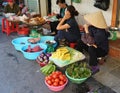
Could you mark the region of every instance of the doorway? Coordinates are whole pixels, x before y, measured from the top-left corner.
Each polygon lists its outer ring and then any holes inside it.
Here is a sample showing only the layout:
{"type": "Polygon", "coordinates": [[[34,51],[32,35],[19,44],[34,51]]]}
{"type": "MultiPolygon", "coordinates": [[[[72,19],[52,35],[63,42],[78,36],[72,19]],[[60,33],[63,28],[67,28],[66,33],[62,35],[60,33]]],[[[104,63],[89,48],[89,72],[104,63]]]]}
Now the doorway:
{"type": "Polygon", "coordinates": [[[51,0],[47,0],[48,6],[48,14],[51,14],[51,0]]]}
{"type": "Polygon", "coordinates": [[[120,29],[120,0],[118,2],[118,26],[120,29]]]}

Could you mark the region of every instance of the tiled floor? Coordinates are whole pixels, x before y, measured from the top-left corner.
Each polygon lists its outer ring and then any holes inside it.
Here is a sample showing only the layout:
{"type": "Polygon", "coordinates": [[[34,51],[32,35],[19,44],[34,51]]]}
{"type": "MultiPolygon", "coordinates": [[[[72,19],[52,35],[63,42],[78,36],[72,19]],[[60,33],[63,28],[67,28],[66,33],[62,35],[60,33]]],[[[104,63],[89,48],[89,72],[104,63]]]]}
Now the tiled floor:
{"type": "Polygon", "coordinates": [[[117,87],[120,86],[120,73],[119,75],[120,71],[120,61],[119,60],[115,60],[115,59],[109,57],[107,60],[107,62],[103,65],[99,67],[101,68],[100,72],[99,72],[95,75],[94,76],[95,79],[100,82],[104,85],[110,87],[111,88],[118,93],[120,93],[120,88],[117,87]]]}

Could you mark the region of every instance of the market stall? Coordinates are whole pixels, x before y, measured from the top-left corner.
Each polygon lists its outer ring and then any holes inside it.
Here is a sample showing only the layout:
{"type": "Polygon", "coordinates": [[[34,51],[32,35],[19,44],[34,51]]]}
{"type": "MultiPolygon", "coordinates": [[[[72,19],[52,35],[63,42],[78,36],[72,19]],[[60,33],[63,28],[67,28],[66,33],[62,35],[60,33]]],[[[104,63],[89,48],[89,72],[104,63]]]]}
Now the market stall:
{"type": "Polygon", "coordinates": [[[44,76],[45,74],[45,83],[48,88],[53,91],[62,91],[68,83],[69,82],[75,83],[76,84],[80,84],[86,81],[91,75],[91,71],[88,67],[85,61],[82,61],[85,59],[85,55],[78,51],[74,49],[67,46],[63,47],[57,47],[56,49],[56,42],[54,42],[54,36],[41,36],[37,42],[33,43],[28,40],[35,39],[37,38],[29,37],[25,37],[17,38],[12,40],[12,43],[17,51],[21,51],[26,59],[34,61],[38,63],[40,67],[40,71],[44,76]],[[52,48],[48,46],[49,44],[52,45],[52,48]],[[64,68],[64,70],[60,70],[63,68],[64,68]]]}
{"type": "Polygon", "coordinates": [[[25,28],[29,28],[30,31],[28,36],[19,37],[12,40],[12,44],[13,44],[16,50],[21,52],[25,58],[26,59],[30,60],[39,64],[40,68],[40,72],[44,74],[45,76],[45,83],[48,88],[53,91],[62,91],[68,83],[69,82],[75,83],[76,84],[80,84],[86,81],[91,75],[91,71],[88,67],[86,63],[86,62],[82,61],[85,59],[85,55],[71,47],[67,46],[59,47],[57,47],[57,43],[54,39],[54,36],[47,36],[42,33],[42,25],[46,23],[46,22],[57,21],[57,20],[54,16],[50,17],[51,16],[44,17],[44,18],[39,15],[34,16],[32,17],[28,17],[24,15],[22,16],[13,16],[6,19],[10,22],[16,22],[16,20],[18,24],[20,24],[16,30],[17,30],[17,32],[23,31],[27,32],[28,29],[23,29],[25,28]],[[64,70],[59,69],[61,68],[64,68],[64,70]],[[20,27],[21,24],[24,27],[20,27]],[[40,28],[40,32],[39,30],[40,28]]]}

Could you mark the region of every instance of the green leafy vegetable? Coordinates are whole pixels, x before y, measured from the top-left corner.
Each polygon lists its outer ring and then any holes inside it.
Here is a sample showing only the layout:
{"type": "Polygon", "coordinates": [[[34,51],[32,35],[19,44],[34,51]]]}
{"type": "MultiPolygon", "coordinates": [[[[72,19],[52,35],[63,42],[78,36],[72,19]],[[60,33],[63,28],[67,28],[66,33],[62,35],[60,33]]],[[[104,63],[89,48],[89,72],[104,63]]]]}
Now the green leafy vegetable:
{"type": "Polygon", "coordinates": [[[77,63],[75,63],[73,64],[68,66],[68,68],[66,70],[69,76],[71,76],[71,77],[76,79],[85,78],[89,77],[91,74],[91,70],[87,68],[87,64],[85,63],[79,63],[81,64],[77,63]]]}

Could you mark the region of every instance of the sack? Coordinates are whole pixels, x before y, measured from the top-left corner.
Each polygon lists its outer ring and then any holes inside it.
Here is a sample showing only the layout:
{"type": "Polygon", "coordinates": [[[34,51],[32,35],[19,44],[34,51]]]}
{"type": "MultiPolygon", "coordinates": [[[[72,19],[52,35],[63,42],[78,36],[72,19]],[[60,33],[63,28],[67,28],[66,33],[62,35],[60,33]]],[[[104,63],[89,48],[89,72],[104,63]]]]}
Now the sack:
{"type": "Polygon", "coordinates": [[[109,8],[110,0],[94,0],[96,1],[94,5],[96,7],[101,9],[105,11],[109,8]]]}
{"type": "Polygon", "coordinates": [[[88,44],[90,45],[95,44],[94,38],[92,36],[91,37],[89,33],[85,34],[87,33],[81,35],[81,41],[82,39],[83,43],[88,44]]]}

